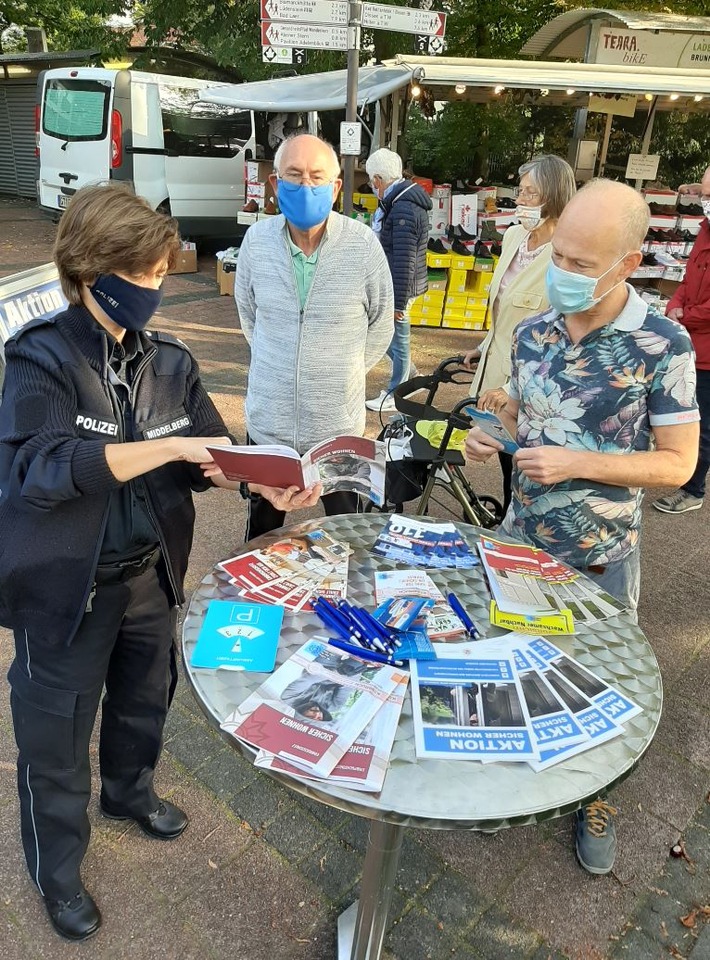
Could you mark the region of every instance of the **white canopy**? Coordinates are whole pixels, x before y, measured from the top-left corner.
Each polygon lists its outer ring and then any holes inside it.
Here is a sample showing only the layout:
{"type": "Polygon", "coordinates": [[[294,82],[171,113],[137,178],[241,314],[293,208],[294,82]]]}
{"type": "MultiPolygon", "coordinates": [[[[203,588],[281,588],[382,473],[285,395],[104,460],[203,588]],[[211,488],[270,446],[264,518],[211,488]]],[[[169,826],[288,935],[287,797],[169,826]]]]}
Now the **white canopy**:
{"type": "MultiPolygon", "coordinates": [[[[358,105],[372,103],[407,85],[415,78],[426,87],[453,87],[458,83],[479,90],[484,99],[495,99],[494,88],[499,85],[509,88],[563,92],[571,88],[582,93],[677,95],[678,99],[710,96],[710,71],[706,69],[657,68],[543,61],[494,60],[400,55],[380,66],[360,67],[358,74],[358,105]]],[[[300,112],[344,109],[346,100],[346,70],[341,70],[251,83],[223,85],[200,91],[200,99],[234,107],[270,112],[300,112]]],[[[668,106],[681,107],[675,98],[668,106]]],[[[441,96],[434,99],[446,99],[443,89],[441,96]]]]}
{"type": "MultiPolygon", "coordinates": [[[[237,108],[268,112],[303,112],[345,109],[346,104],[347,70],[333,71],[247,83],[218,86],[200,92],[200,99],[237,108]]],[[[411,78],[411,71],[405,66],[385,65],[358,68],[358,103],[360,107],[377,101],[409,83],[411,78]]]]}

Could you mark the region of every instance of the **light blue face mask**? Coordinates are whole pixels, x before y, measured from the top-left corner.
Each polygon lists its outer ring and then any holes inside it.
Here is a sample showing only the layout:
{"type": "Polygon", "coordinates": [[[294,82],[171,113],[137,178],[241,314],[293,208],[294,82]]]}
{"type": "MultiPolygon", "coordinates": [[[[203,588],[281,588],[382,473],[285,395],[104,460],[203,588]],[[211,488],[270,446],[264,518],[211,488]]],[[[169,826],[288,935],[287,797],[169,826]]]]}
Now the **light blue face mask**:
{"type": "Polygon", "coordinates": [[[589,277],[583,274],[564,270],[552,262],[548,266],[545,279],[547,296],[552,307],[563,315],[585,312],[595,306],[614,289],[625,281],[621,280],[607,291],[600,297],[595,298],[594,294],[598,283],[622,261],[627,254],[624,254],[603,273],[598,277],[589,277]]]}
{"type": "Polygon", "coordinates": [[[333,182],[317,186],[293,183],[280,178],[277,182],[277,196],[280,211],[291,224],[299,230],[307,230],[325,222],[330,214],[333,204],[333,182]]]}

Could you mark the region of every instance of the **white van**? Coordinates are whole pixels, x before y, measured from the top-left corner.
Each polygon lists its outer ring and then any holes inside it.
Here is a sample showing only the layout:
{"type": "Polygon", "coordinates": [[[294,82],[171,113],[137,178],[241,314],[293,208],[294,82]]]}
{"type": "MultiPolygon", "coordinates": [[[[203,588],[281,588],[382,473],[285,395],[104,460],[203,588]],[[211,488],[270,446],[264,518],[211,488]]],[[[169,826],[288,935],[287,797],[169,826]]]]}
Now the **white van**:
{"type": "Polygon", "coordinates": [[[89,67],[49,69],[39,75],[36,130],[39,159],[38,202],[41,209],[56,218],[80,186],[112,179],[131,183],[137,193],[178,219],[183,236],[234,236],[237,212],[244,204],[244,163],[255,154],[254,117],[252,111],[199,101],[199,91],[219,83],[182,77],[89,67]]]}

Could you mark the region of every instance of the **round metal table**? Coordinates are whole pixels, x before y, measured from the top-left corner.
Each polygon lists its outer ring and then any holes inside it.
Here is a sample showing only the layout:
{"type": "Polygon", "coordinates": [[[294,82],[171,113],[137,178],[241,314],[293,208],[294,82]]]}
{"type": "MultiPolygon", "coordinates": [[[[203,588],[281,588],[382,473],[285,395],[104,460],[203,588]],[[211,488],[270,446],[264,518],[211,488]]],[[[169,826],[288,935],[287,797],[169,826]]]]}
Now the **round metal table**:
{"type": "MultiPolygon", "coordinates": [[[[579,624],[575,635],[554,637],[554,642],[640,705],[644,712],[626,723],[623,735],[538,773],[520,762],[487,764],[416,758],[410,695],[406,697],[382,793],[372,794],[271,773],[285,786],[320,802],[372,820],[359,902],[348,908],[339,920],[339,960],[376,960],[380,955],[404,828],[495,830],[513,825],[530,824],[570,813],[626,778],[650,744],[662,713],[662,688],[659,667],[650,645],[631,617],[623,615],[589,626],[579,624]]],[[[238,599],[237,590],[217,567],[205,577],[192,596],[183,626],[183,660],[189,684],[209,720],[216,728],[267,676],[261,673],[192,669],[189,663],[208,604],[213,599],[238,599]]],[[[369,553],[388,516],[374,513],[323,518],[289,526],[251,542],[243,548],[250,551],[291,534],[320,528],[354,548],[349,563],[348,600],[372,608],[374,604],[374,571],[403,567],[369,553]]],[[[472,570],[447,569],[427,571],[443,592],[455,591],[480,627],[488,624],[489,594],[479,567],[472,570]]],[[[324,628],[314,614],[286,612],[277,657],[277,667],[312,636],[323,635],[324,628]]],[[[472,547],[485,531],[459,522],[457,527],[472,547]]],[[[222,730],[223,736],[234,748],[253,758],[248,749],[222,730]]],[[[487,637],[505,633],[488,625],[487,637]]]]}

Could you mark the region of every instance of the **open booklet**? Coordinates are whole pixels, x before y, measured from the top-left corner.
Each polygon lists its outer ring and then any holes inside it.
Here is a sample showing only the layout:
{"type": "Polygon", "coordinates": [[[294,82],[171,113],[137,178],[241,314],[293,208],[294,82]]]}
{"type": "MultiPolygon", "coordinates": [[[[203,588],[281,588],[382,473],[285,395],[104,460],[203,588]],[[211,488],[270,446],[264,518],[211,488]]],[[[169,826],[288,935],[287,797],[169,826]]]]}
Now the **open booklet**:
{"type": "Polygon", "coordinates": [[[338,436],[311,447],[302,457],[294,448],[283,445],[208,446],[207,448],[227,479],[284,488],[293,486],[304,489],[320,482],[325,494],[341,491],[355,492],[368,497],[376,506],[384,504],[385,470],[386,456],[383,442],[355,436],[338,436]]]}
{"type": "Polygon", "coordinates": [[[501,443],[505,452],[511,455],[518,451],[518,445],[515,439],[504,425],[498,416],[490,412],[481,410],[472,405],[464,408],[463,412],[472,418],[474,426],[478,426],[487,435],[501,443]]]}

